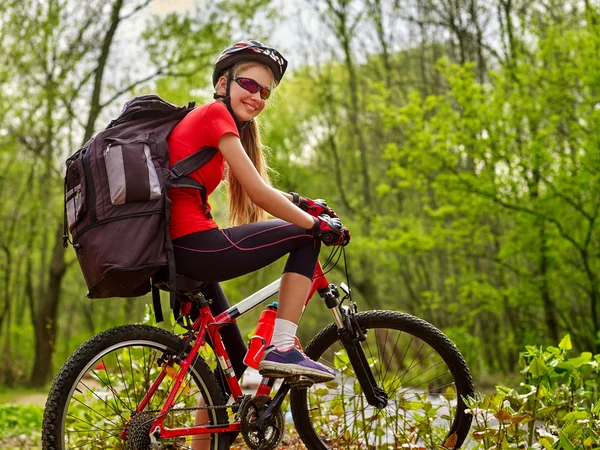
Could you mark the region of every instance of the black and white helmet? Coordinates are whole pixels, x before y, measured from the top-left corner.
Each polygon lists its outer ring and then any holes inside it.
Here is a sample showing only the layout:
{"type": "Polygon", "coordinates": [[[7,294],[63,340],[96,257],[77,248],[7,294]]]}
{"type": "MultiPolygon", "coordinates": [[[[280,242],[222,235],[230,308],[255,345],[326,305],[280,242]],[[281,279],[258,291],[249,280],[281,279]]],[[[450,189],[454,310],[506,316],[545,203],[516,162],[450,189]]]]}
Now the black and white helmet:
{"type": "Polygon", "coordinates": [[[273,48],[268,47],[255,40],[247,40],[238,42],[227,48],[221,53],[214,66],[212,78],[213,86],[217,84],[219,77],[238,63],[242,61],[255,61],[267,65],[271,70],[277,83],[280,82],[287,68],[288,62],[278,51],[273,48]]]}

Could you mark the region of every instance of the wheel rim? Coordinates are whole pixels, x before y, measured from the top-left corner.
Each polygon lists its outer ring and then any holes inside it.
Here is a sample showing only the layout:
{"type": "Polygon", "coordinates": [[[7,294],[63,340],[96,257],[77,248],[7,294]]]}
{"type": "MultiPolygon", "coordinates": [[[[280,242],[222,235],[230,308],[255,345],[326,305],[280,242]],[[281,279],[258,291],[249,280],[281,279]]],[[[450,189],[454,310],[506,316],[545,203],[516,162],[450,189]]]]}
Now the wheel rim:
{"type": "MultiPolygon", "coordinates": [[[[61,441],[64,449],[72,449],[83,448],[92,450],[110,448],[127,448],[124,441],[120,438],[124,426],[161,369],[156,361],[158,357],[166,352],[174,354],[174,350],[167,345],[153,341],[137,339],[121,342],[109,347],[101,352],[83,368],[76,378],[66,400],[61,423],[61,441]]],[[[212,398],[205,384],[192,365],[184,378],[183,388],[177,396],[173,407],[177,408],[198,406],[199,398],[204,397],[208,404],[213,404],[212,398]]],[[[170,370],[145,410],[159,410],[166,399],[174,383],[176,373],[170,370]]],[[[165,417],[165,426],[170,428],[194,425],[194,411],[168,413],[165,417]]],[[[191,445],[192,436],[173,441],[177,444],[191,445]]],[[[218,421],[214,410],[209,412],[209,425],[218,421]]],[[[210,439],[209,437],[197,436],[193,439],[210,439]]],[[[179,367],[175,364],[174,368],[178,373],[179,367]]]]}
{"type": "Polygon", "coordinates": [[[336,370],[336,380],[325,384],[314,385],[306,391],[305,399],[312,428],[325,448],[364,449],[371,448],[386,449],[407,448],[437,450],[442,444],[451,449],[459,438],[452,432],[456,429],[457,403],[463,405],[457,395],[458,389],[450,368],[434,348],[423,340],[402,331],[389,328],[389,324],[375,324],[367,330],[367,339],[362,345],[378,385],[384,388],[389,398],[387,407],[378,409],[368,405],[345,352],[335,334],[322,354],[311,354],[314,359],[336,370]]]}

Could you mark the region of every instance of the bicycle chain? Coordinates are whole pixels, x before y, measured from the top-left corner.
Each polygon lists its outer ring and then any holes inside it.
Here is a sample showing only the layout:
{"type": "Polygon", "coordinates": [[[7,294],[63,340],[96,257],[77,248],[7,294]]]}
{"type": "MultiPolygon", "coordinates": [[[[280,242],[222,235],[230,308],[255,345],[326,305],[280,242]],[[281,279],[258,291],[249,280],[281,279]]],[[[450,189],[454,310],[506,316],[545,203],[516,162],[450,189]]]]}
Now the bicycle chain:
{"type": "MultiPolygon", "coordinates": [[[[193,407],[173,408],[168,410],[165,414],[173,412],[191,411],[204,410],[214,410],[229,409],[235,405],[218,405],[216,406],[211,406],[193,407]]],[[[147,412],[154,413],[160,413],[162,410],[147,410],[147,412]]]]}
{"type": "MultiPolygon", "coordinates": [[[[167,411],[164,415],[173,412],[189,411],[206,410],[225,410],[231,408],[235,412],[239,411],[245,403],[251,399],[251,395],[245,395],[240,401],[230,404],[213,406],[191,407],[172,408],[167,411]]],[[[160,413],[161,410],[149,410],[146,412],[155,413],[160,413]]]]}

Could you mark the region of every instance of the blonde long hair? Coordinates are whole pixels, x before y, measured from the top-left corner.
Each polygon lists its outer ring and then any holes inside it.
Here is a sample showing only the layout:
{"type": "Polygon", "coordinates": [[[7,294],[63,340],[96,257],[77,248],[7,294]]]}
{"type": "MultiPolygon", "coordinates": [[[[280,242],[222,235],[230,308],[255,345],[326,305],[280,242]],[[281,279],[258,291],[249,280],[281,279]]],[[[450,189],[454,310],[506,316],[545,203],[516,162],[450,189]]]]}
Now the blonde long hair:
{"type": "MultiPolygon", "coordinates": [[[[264,210],[253,203],[231,171],[227,168],[226,181],[228,190],[229,206],[229,224],[232,226],[242,225],[267,219],[268,215],[264,210]]],[[[262,179],[269,185],[271,185],[268,173],[270,169],[265,156],[261,142],[259,122],[255,116],[252,122],[248,123],[240,133],[240,138],[242,145],[262,179]]],[[[260,65],[265,67],[270,70],[268,66],[255,62],[240,62],[232,68],[233,74],[232,79],[236,77],[242,71],[253,66],[260,65]]],[[[272,88],[276,87],[274,81],[272,88]]]]}

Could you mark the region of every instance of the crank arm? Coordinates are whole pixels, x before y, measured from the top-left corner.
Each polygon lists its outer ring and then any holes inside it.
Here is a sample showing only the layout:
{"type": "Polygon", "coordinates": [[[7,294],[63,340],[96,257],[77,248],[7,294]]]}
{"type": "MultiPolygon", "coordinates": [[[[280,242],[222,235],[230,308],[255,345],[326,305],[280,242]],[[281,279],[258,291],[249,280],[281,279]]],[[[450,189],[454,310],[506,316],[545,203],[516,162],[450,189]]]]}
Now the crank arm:
{"type": "Polygon", "coordinates": [[[270,402],[266,410],[261,414],[257,420],[250,425],[251,429],[260,430],[264,428],[265,421],[269,420],[276,408],[280,408],[282,403],[290,389],[290,385],[284,382],[273,399],[270,402]]]}

